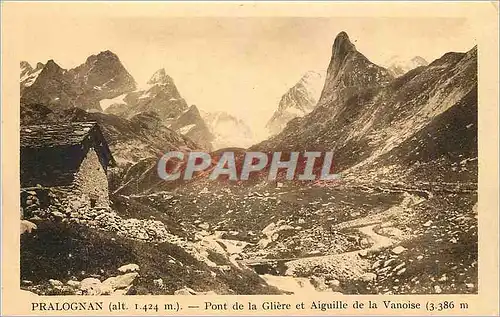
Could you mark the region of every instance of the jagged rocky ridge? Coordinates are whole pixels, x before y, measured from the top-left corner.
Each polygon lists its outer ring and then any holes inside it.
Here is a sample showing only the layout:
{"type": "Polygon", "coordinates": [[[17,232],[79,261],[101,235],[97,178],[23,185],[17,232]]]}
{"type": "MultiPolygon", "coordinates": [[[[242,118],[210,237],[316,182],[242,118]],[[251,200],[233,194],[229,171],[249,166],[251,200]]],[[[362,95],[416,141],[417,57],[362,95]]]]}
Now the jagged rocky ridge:
{"type": "Polygon", "coordinates": [[[21,62],[21,102],[25,104],[43,104],[49,107],[59,107],[64,108],[77,107],[88,110],[101,110],[99,101],[106,98],[114,98],[128,91],[135,90],[136,82],[123,66],[117,56],[108,50],[95,55],[90,56],[85,63],[75,68],[68,70],[63,69],[54,60],[50,60],[44,65],[39,62],[34,70],[27,62],[21,62]]]}

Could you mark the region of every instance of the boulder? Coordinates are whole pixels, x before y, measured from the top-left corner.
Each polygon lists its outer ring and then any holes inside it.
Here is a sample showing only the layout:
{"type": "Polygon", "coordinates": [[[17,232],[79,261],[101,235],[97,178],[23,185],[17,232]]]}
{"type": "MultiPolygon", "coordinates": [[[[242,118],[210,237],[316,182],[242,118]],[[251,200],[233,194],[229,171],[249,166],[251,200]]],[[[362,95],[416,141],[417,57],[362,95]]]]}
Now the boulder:
{"type": "Polygon", "coordinates": [[[174,295],[196,295],[197,293],[193,289],[186,287],[183,288],[178,290],[177,289],[174,293],[174,295]]]}
{"type": "Polygon", "coordinates": [[[392,258],[390,259],[389,259],[385,261],[383,266],[386,267],[390,265],[392,263],[396,261],[396,259],[392,258]]]}
{"type": "Polygon", "coordinates": [[[406,272],[406,268],[404,268],[400,269],[399,271],[397,271],[396,275],[399,275],[397,276],[401,275],[406,272]]]}
{"type": "Polygon", "coordinates": [[[406,250],[407,249],[402,246],[398,246],[392,249],[392,253],[396,254],[400,254],[406,250]]]}
{"type": "Polygon", "coordinates": [[[160,288],[164,288],[164,283],[162,278],[157,279],[153,280],[153,284],[157,287],[160,288]]]}
{"type": "Polygon", "coordinates": [[[205,230],[209,230],[210,229],[210,225],[209,224],[205,222],[206,223],[202,223],[198,225],[198,227],[205,230]]]}
{"type": "Polygon", "coordinates": [[[53,279],[49,279],[49,284],[53,287],[62,287],[63,285],[63,283],[61,281],[53,279]]]}
{"type": "Polygon", "coordinates": [[[112,286],[110,284],[106,283],[103,282],[100,287],[101,293],[101,295],[109,295],[113,294],[114,290],[112,286]]]}
{"type": "Polygon", "coordinates": [[[174,293],[174,295],[217,295],[216,293],[212,291],[202,292],[198,292],[193,290],[193,289],[186,287],[183,288],[178,290],[177,289],[174,293]]]}
{"type": "Polygon", "coordinates": [[[272,236],[276,228],[276,227],[275,223],[271,223],[265,227],[262,231],[262,232],[265,236],[270,237],[272,236]]]}
{"type": "Polygon", "coordinates": [[[108,285],[112,290],[119,289],[123,289],[128,287],[131,286],[134,281],[139,275],[137,272],[130,272],[132,273],[127,273],[119,276],[111,277],[105,280],[102,284],[103,284],[107,287],[108,285]]]}
{"type": "Polygon", "coordinates": [[[373,269],[371,270],[374,270],[378,268],[382,265],[382,260],[378,260],[374,262],[371,268],[373,269]]]}
{"type": "Polygon", "coordinates": [[[134,272],[139,271],[139,265],[135,264],[127,264],[118,268],[118,271],[124,273],[130,272],[134,272]]]}
{"type": "Polygon", "coordinates": [[[26,233],[24,232],[30,233],[34,230],[38,229],[37,228],[36,224],[32,223],[32,222],[25,220],[21,220],[20,227],[20,234],[26,233]]]}
{"type": "Polygon", "coordinates": [[[52,216],[57,220],[62,220],[64,217],[65,219],[65,215],[62,213],[58,211],[55,211],[51,212],[52,216]]]}
{"type": "Polygon", "coordinates": [[[440,286],[439,285],[435,285],[434,288],[434,293],[438,294],[442,293],[442,290],[440,286]]]}
{"type": "Polygon", "coordinates": [[[342,290],[340,281],[336,279],[332,280],[327,283],[329,285],[333,292],[341,292],[342,290]]]}
{"type": "Polygon", "coordinates": [[[359,279],[364,282],[371,282],[376,280],[377,276],[376,274],[368,272],[360,276],[359,279]]]}
{"type": "Polygon", "coordinates": [[[97,295],[101,295],[102,291],[101,290],[101,284],[102,284],[99,279],[93,278],[86,278],[80,282],[80,291],[81,289],[83,295],[93,295],[93,296],[97,295]]]}
{"type": "Polygon", "coordinates": [[[75,288],[80,288],[80,282],[78,281],[73,280],[69,280],[65,283],[69,286],[75,288]]]}
{"type": "Polygon", "coordinates": [[[364,258],[365,257],[368,255],[368,251],[365,249],[361,250],[358,252],[358,254],[359,256],[364,258]]]}
{"type": "Polygon", "coordinates": [[[325,279],[322,277],[318,277],[313,275],[311,278],[311,283],[315,288],[316,290],[324,292],[323,291],[331,290],[325,282],[325,279]]]}

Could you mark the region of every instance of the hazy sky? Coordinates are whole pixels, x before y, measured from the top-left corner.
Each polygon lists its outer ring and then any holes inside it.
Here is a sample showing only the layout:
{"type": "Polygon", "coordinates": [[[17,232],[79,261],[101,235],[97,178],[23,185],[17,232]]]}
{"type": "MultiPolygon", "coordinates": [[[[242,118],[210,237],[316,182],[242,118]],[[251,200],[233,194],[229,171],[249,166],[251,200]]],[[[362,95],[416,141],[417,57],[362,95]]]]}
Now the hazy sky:
{"type": "Polygon", "coordinates": [[[254,127],[263,126],[275,110],[282,95],[299,80],[302,74],[309,70],[326,70],[331,56],[331,46],[336,35],[341,31],[346,31],[357,48],[375,63],[382,63],[393,55],[410,58],[419,54],[430,62],[449,51],[466,51],[476,44],[466,20],[454,18],[417,18],[413,19],[391,18],[257,18],[214,18],[210,17],[172,18],[148,17],[84,18],[59,16],[55,18],[33,15],[25,19],[24,30],[20,30],[18,39],[23,47],[21,59],[33,64],[53,59],[64,68],[71,68],[83,63],[88,56],[109,49],[118,55],[122,62],[139,84],[144,84],[156,70],[163,67],[174,80],[181,94],[189,104],[195,104],[205,110],[224,110],[245,119],[254,127]]]}

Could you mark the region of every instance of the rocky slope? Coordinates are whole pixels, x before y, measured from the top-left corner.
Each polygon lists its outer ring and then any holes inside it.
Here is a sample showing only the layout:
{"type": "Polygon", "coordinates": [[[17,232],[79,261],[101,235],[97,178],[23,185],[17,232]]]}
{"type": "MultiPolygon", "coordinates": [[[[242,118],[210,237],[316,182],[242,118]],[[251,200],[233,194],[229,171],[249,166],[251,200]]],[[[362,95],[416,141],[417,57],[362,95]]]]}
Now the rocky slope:
{"type": "Polygon", "coordinates": [[[214,294],[280,294],[279,290],[269,286],[253,271],[232,261],[229,254],[214,241],[207,239],[202,235],[192,235],[187,229],[194,225],[180,223],[165,208],[154,208],[150,203],[144,204],[126,199],[115,200],[113,208],[76,208],[62,205],[49,193],[51,201],[49,207],[43,207],[38,198],[47,197],[30,190],[27,194],[34,204],[30,205],[31,221],[34,226],[33,230],[21,234],[21,288],[40,295],[120,295],[131,294],[144,295],[151,294],[158,295],[174,294],[179,295],[214,294]]]}
{"type": "Polygon", "coordinates": [[[280,133],[289,121],[296,117],[301,117],[307,114],[313,110],[317,102],[324,84],[324,75],[317,72],[309,71],[291,88],[283,95],[279,103],[278,108],[266,125],[266,127],[272,135],[280,133]]]}
{"type": "Polygon", "coordinates": [[[77,107],[84,109],[100,110],[99,101],[106,98],[114,98],[128,91],[134,90],[136,85],[134,80],[121,63],[118,57],[110,51],[106,51],[90,56],[85,63],[75,68],[67,70],[63,69],[53,60],[49,60],[45,65],[38,63],[34,70],[27,62],[21,62],[21,102],[27,104],[39,103],[52,107],[60,107],[64,108],[77,107]]]}

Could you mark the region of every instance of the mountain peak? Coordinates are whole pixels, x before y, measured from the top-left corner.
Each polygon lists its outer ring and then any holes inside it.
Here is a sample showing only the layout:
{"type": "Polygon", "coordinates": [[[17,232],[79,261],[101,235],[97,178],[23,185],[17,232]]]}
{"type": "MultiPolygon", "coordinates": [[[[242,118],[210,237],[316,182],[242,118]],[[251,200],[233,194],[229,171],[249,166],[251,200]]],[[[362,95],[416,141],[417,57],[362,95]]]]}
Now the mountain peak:
{"type": "Polygon", "coordinates": [[[158,84],[168,84],[173,83],[173,81],[171,77],[167,75],[165,70],[166,69],[162,68],[158,70],[157,70],[149,80],[149,81],[146,83],[151,85],[158,84]]]}
{"type": "MultiPolygon", "coordinates": [[[[62,70],[62,69],[53,59],[49,59],[51,60],[48,60],[44,67],[44,71],[45,69],[52,70],[62,70]]],[[[38,65],[37,63],[37,67],[38,69],[38,65]]]]}
{"type": "Polygon", "coordinates": [[[114,53],[109,50],[105,50],[97,54],[92,55],[87,58],[86,63],[88,65],[94,65],[95,63],[106,64],[111,64],[109,65],[115,64],[120,62],[118,56],[114,53]]]}
{"type": "Polygon", "coordinates": [[[415,56],[410,59],[407,59],[400,56],[392,56],[388,61],[384,63],[388,70],[394,77],[398,77],[403,75],[411,70],[421,66],[427,66],[428,62],[424,58],[420,56],[415,56]]]}
{"type": "Polygon", "coordinates": [[[104,50],[106,51],[103,51],[98,54],[97,53],[97,57],[101,57],[114,59],[118,59],[118,56],[114,53],[109,50],[104,50]]]}
{"type": "Polygon", "coordinates": [[[416,56],[411,59],[411,62],[416,63],[418,63],[422,65],[423,66],[429,65],[428,64],[427,59],[426,61],[423,57],[419,56],[416,56]]]}
{"type": "Polygon", "coordinates": [[[20,63],[20,67],[23,68],[32,68],[30,64],[26,61],[21,61],[20,63]]]}
{"type": "Polygon", "coordinates": [[[193,113],[197,113],[196,114],[201,116],[200,112],[196,105],[191,105],[188,110],[187,112],[193,113]]]}
{"type": "Polygon", "coordinates": [[[334,56],[335,57],[343,59],[347,54],[351,52],[356,51],[355,45],[350,41],[349,37],[346,32],[342,31],[336,37],[333,45],[332,52],[334,56]]]}
{"type": "Polygon", "coordinates": [[[348,35],[345,31],[341,31],[341,32],[337,34],[335,41],[345,41],[350,42],[349,36],[348,35]]]}
{"type": "Polygon", "coordinates": [[[376,65],[370,61],[361,53],[357,51],[355,46],[350,40],[346,32],[340,32],[335,38],[332,49],[332,56],[327,71],[325,83],[318,105],[333,104],[339,98],[347,98],[355,92],[371,86],[376,86],[388,83],[393,77],[386,69],[376,65]]]}

